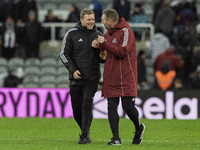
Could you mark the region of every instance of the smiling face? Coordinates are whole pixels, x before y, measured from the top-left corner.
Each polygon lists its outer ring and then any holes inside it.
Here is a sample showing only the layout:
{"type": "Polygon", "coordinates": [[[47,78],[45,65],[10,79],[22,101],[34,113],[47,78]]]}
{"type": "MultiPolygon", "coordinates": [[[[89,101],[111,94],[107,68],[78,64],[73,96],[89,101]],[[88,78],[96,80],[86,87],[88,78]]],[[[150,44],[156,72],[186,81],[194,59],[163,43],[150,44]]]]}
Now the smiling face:
{"type": "Polygon", "coordinates": [[[116,25],[119,21],[119,16],[116,10],[114,9],[111,9],[104,11],[102,17],[102,21],[100,21],[104,24],[105,28],[109,30],[110,29],[116,25]]]}
{"type": "Polygon", "coordinates": [[[92,30],[95,24],[95,18],[94,14],[87,14],[83,16],[84,17],[80,19],[82,26],[87,28],[88,30],[92,30]]]}

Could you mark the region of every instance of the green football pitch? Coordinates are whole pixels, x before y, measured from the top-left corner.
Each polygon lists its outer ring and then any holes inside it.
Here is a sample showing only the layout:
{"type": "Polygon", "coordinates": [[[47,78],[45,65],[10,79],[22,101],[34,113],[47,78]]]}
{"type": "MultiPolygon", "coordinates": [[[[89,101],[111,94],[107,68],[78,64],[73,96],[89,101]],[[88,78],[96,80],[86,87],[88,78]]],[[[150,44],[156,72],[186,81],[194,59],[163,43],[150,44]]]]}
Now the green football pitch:
{"type": "Polygon", "coordinates": [[[138,145],[131,145],[134,134],[134,127],[130,120],[122,118],[120,118],[120,127],[119,132],[122,142],[122,146],[111,146],[106,144],[112,136],[110,129],[109,124],[107,119],[94,119],[92,123],[91,130],[91,137],[92,143],[85,145],[79,145],[78,142],[80,130],[75,122],[73,118],[67,119],[63,118],[59,119],[53,118],[54,119],[40,118],[0,118],[0,150],[80,150],[112,150],[116,149],[125,150],[178,150],[196,150],[200,150],[200,119],[196,120],[175,120],[177,119],[169,120],[164,119],[162,120],[152,120],[142,119],[141,121],[145,124],[146,128],[144,133],[143,140],[142,144],[138,145]]]}

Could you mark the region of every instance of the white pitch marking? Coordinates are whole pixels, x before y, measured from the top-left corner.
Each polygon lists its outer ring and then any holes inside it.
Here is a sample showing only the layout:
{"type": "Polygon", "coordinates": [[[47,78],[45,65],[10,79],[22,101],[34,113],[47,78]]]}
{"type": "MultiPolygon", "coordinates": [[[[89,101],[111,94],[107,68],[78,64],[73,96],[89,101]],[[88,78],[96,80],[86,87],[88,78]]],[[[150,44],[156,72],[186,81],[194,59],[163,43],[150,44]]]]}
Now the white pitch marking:
{"type": "MultiPolygon", "coordinates": [[[[79,138],[75,139],[33,139],[17,138],[0,138],[0,142],[1,140],[16,141],[77,141],[78,139],[79,138]]],[[[160,143],[175,143],[179,142],[180,143],[185,143],[189,141],[185,141],[181,140],[181,141],[176,140],[178,141],[163,140],[143,140],[143,142],[147,142],[151,143],[155,142],[160,143]]],[[[104,139],[94,139],[91,141],[109,141],[109,138],[108,140],[104,139]]],[[[128,142],[132,142],[132,140],[122,140],[120,141],[128,142]]],[[[198,143],[200,143],[200,142],[198,139],[197,141],[193,141],[193,142],[198,143]]]]}

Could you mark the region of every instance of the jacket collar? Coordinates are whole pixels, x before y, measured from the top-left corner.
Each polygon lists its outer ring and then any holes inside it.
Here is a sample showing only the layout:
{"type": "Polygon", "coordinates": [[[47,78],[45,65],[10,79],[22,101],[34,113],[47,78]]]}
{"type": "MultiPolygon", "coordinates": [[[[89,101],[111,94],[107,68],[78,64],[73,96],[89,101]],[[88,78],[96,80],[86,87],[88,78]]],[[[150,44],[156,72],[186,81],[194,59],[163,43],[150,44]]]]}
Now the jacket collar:
{"type": "Polygon", "coordinates": [[[119,18],[119,22],[113,27],[108,30],[108,34],[111,35],[112,34],[117,30],[121,29],[125,27],[129,27],[129,25],[125,20],[124,18],[120,16],[119,18]]]}
{"type": "Polygon", "coordinates": [[[74,26],[77,28],[85,32],[96,31],[97,29],[95,24],[92,30],[88,30],[87,28],[82,26],[81,22],[80,21],[74,26]]]}

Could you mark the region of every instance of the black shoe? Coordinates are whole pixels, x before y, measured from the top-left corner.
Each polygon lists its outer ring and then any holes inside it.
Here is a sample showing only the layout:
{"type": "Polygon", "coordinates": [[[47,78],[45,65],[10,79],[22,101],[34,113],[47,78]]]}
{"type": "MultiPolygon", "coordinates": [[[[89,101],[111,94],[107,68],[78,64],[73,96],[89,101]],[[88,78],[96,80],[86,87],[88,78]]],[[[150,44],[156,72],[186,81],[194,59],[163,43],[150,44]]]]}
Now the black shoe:
{"type": "Polygon", "coordinates": [[[142,137],[145,129],[145,125],[143,123],[142,125],[141,123],[140,128],[139,130],[135,132],[135,135],[133,139],[132,144],[140,144],[142,141],[143,137],[142,137]]]}
{"type": "Polygon", "coordinates": [[[90,135],[90,131],[89,129],[86,139],[87,143],[91,143],[90,135]]]}
{"type": "Polygon", "coordinates": [[[79,139],[78,145],[79,144],[87,144],[87,142],[86,137],[85,137],[81,135],[79,139]]]}
{"type": "Polygon", "coordinates": [[[120,139],[116,139],[112,138],[110,142],[107,143],[107,145],[121,145],[121,139],[119,138],[120,139]]]}

